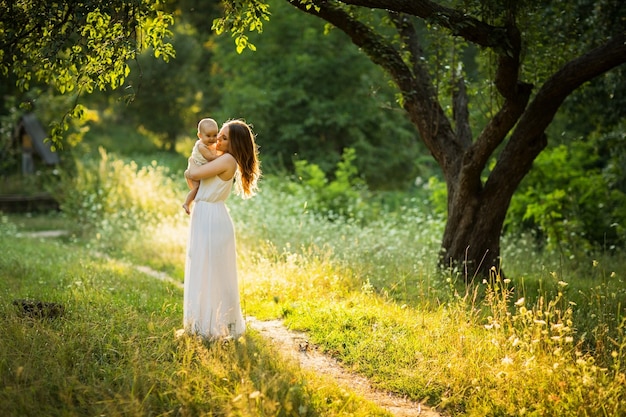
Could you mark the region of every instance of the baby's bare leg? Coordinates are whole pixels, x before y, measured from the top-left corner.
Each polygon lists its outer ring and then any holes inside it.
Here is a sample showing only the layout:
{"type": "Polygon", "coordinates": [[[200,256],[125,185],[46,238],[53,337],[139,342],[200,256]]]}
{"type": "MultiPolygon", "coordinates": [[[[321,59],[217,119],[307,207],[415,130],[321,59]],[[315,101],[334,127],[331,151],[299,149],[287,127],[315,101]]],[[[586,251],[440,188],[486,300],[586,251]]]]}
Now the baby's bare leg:
{"type": "Polygon", "coordinates": [[[199,181],[195,181],[190,179],[190,178],[185,177],[189,188],[192,189],[196,188],[196,190],[199,186],[199,181]]]}
{"type": "Polygon", "coordinates": [[[197,194],[199,188],[200,182],[187,179],[187,181],[191,189],[190,190],[187,195],[184,203],[182,206],[187,214],[190,214],[190,207],[197,194]]]}

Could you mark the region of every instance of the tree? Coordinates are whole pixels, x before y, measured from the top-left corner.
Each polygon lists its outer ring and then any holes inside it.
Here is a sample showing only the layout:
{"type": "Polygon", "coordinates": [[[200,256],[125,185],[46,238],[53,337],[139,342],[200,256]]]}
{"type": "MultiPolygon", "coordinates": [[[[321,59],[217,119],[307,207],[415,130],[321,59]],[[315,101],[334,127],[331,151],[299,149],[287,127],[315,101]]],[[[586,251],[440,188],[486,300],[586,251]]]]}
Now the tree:
{"type": "Polygon", "coordinates": [[[233,49],[231,40],[223,37],[214,37],[219,68],[210,78],[221,87],[222,96],[218,112],[226,117],[244,117],[255,126],[266,172],[294,172],[294,160],[304,160],[317,165],[332,179],[337,163],[341,160],[346,149],[354,148],[357,158],[353,161],[371,189],[410,188],[418,174],[417,157],[425,150],[422,144],[415,140],[416,133],[407,116],[394,102],[395,90],[382,70],[356,49],[346,35],[337,30],[324,33],[324,22],[314,17],[290,12],[293,7],[281,0],[269,0],[273,14],[272,25],[267,26],[262,34],[250,38],[257,48],[257,53],[240,55],[233,49]]]}
{"type": "MultiPolygon", "coordinates": [[[[6,78],[14,78],[20,90],[29,90],[32,85],[40,83],[55,86],[59,93],[78,95],[121,86],[129,73],[128,61],[134,59],[138,52],[149,47],[153,48],[155,56],[165,60],[174,55],[173,47],[165,41],[170,34],[168,27],[173,21],[171,15],[158,10],[159,2],[144,0],[113,0],[105,2],[90,0],[61,0],[53,4],[43,0],[35,0],[19,2],[0,0],[0,75],[6,78]]],[[[52,138],[59,143],[67,123],[64,117],[52,131],[52,138]]],[[[69,117],[80,117],[81,107],[76,105],[64,116],[69,117]]]]}
{"type": "Polygon", "coordinates": [[[123,109],[124,116],[147,129],[153,136],[159,138],[162,150],[175,151],[177,140],[182,132],[188,133],[188,137],[195,137],[196,124],[205,114],[205,109],[201,104],[204,98],[203,93],[208,90],[205,74],[212,61],[203,52],[202,46],[188,26],[178,22],[173,29],[174,33],[171,42],[176,51],[176,57],[167,62],[156,60],[151,56],[150,51],[146,51],[137,58],[136,65],[131,64],[131,72],[128,77],[126,91],[131,91],[130,100],[123,109]]]}
{"type": "MultiPolygon", "coordinates": [[[[442,170],[447,187],[447,222],[442,241],[442,265],[464,267],[468,281],[477,273],[486,274],[492,266],[499,267],[500,238],[506,214],[514,192],[548,142],[546,130],[565,99],[583,84],[626,62],[625,6],[623,2],[582,0],[559,11],[559,7],[536,1],[500,1],[358,0],[285,0],[302,12],[317,16],[345,33],[372,61],[386,70],[398,88],[402,106],[419,132],[422,140],[442,170]],[[464,44],[477,48],[488,58],[482,61],[491,80],[485,85],[496,92],[489,98],[495,105],[487,110],[486,117],[477,117],[471,111],[471,99],[481,97],[481,91],[468,92],[468,83],[460,65],[460,50],[468,51],[464,44]],[[434,65],[439,54],[447,53],[437,43],[455,52],[446,66],[434,65]],[[450,80],[449,88],[441,88],[444,77],[450,80]],[[585,18],[583,25],[577,25],[576,18],[585,18]],[[550,58],[549,65],[543,64],[546,57],[550,58]],[[433,32],[431,39],[423,36],[433,32]]],[[[260,30],[270,14],[266,4],[258,0],[233,0],[225,2],[225,16],[214,23],[217,31],[231,30],[239,52],[250,46],[247,30],[260,30]]]]}

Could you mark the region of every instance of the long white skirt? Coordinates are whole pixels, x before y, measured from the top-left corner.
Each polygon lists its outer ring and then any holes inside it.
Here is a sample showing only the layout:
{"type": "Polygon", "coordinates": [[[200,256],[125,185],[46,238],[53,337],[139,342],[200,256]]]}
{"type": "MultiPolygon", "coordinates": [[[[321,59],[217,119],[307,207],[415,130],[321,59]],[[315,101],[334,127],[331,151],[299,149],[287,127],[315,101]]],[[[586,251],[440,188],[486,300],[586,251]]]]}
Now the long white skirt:
{"type": "Polygon", "coordinates": [[[193,206],[185,269],[184,294],[184,327],[187,332],[209,339],[216,339],[230,336],[237,337],[245,332],[245,324],[241,310],[238,283],[235,235],[232,221],[224,202],[210,203],[198,200],[193,206]]]}

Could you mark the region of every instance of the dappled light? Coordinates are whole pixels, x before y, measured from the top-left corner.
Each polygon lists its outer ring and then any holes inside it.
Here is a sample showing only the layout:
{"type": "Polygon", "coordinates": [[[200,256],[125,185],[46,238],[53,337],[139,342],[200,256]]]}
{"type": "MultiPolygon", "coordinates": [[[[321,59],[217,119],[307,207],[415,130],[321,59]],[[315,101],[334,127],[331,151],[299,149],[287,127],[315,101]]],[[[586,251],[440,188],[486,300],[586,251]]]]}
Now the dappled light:
{"type": "Polygon", "coordinates": [[[279,417],[626,416],[626,76],[626,3],[607,0],[570,2],[565,6],[548,2],[269,0],[150,2],[62,0],[55,6],[22,1],[0,3],[0,205],[0,412],[10,416],[274,416],[279,417]],[[193,306],[208,323],[229,307],[237,306],[236,318],[199,336],[188,314],[193,306]],[[201,171],[217,198],[190,204],[188,181],[201,171]],[[188,160],[198,139],[216,139],[215,152],[197,163],[188,160]],[[260,190],[243,198],[229,190],[257,181],[260,190]],[[192,245],[196,235],[214,242],[224,235],[229,243],[192,245]],[[203,133],[198,122],[208,117],[219,124],[203,133]],[[216,280],[203,272],[216,265],[216,280]],[[215,298],[207,308],[206,292],[215,298]]]}
{"type": "MultiPolygon", "coordinates": [[[[616,387],[624,376],[624,325],[618,309],[625,296],[619,258],[602,257],[588,264],[595,284],[590,293],[578,264],[564,265],[548,251],[542,253],[520,240],[505,241],[504,250],[508,271],[517,271],[513,279],[501,277],[494,267],[490,278],[466,288],[461,270],[440,271],[433,260],[443,219],[428,214],[427,206],[405,205],[381,217],[370,214],[383,208],[360,206],[342,217],[315,210],[311,188],[270,176],[263,179],[261,193],[251,200],[229,199],[228,204],[236,224],[242,307],[246,316],[261,320],[280,320],[291,329],[305,332],[315,349],[340,361],[343,366],[369,379],[375,388],[398,393],[446,412],[498,410],[509,416],[521,409],[560,414],[564,409],[591,410],[601,407],[624,408],[616,387]],[[614,300],[605,306],[601,300],[614,300]]],[[[75,209],[64,213],[72,234],[49,238],[52,245],[17,231],[27,226],[27,218],[3,216],[0,237],[5,250],[4,294],[11,300],[29,298],[64,304],[64,315],[34,328],[56,341],[58,349],[41,356],[41,367],[60,355],[88,355],[77,343],[82,340],[118,380],[114,385],[118,397],[135,378],[134,392],[143,392],[148,400],[139,406],[130,397],[121,401],[137,411],[170,405],[173,397],[153,398],[149,386],[159,387],[157,393],[175,384],[180,410],[224,409],[228,412],[281,413],[288,409],[332,415],[350,402],[355,415],[377,415],[366,402],[353,402],[352,397],[312,390],[318,383],[299,373],[286,357],[283,361],[252,330],[240,340],[226,345],[204,343],[189,336],[174,338],[181,319],[181,288],[189,218],[179,207],[185,192],[156,162],[143,167],[116,159],[102,151],[97,159],[84,165],[68,184],[99,196],[98,205],[86,197],[78,207],[95,211],[90,217],[75,209]],[[125,350],[127,339],[144,344],[145,356],[125,350]],[[132,265],[142,265],[171,277],[158,280],[132,265]],[[225,403],[197,396],[199,387],[225,399],[225,403]],[[114,338],[106,345],[98,345],[102,333],[114,338]],[[18,246],[8,246],[7,241],[21,235],[18,246]],[[85,227],[72,227],[80,215],[85,227]],[[52,276],[42,273],[53,265],[56,272],[52,276]],[[155,365],[148,364],[154,356],[164,358],[155,365]],[[55,331],[68,336],[70,342],[60,340],[55,331]],[[330,401],[323,406],[318,402],[320,394],[330,401]],[[164,366],[172,374],[163,380],[164,366]],[[95,326],[102,319],[106,326],[95,326]]],[[[22,369],[19,378],[33,379],[33,369],[13,354],[10,360],[22,369]]],[[[16,318],[5,323],[4,332],[16,332],[21,322],[16,318]]],[[[69,372],[60,365],[45,372],[69,372]]],[[[86,395],[101,395],[97,389],[86,395]]]]}

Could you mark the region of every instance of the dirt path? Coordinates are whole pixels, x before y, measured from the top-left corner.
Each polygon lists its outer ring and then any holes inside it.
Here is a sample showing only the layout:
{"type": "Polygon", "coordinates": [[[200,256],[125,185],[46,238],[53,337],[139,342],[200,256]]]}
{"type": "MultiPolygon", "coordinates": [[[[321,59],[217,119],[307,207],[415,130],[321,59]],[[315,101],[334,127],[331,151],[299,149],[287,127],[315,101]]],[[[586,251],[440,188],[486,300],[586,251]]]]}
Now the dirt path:
{"type": "Polygon", "coordinates": [[[333,378],[340,385],[360,395],[364,398],[387,410],[395,416],[402,417],[422,416],[427,417],[440,417],[441,415],[428,407],[385,391],[375,389],[365,377],[353,373],[347,370],[338,362],[332,358],[321,353],[314,346],[310,344],[305,333],[297,332],[287,329],[280,320],[262,321],[257,320],[253,317],[247,317],[246,321],[250,327],[256,330],[273,342],[283,354],[291,357],[298,361],[303,369],[316,372],[333,378]]]}
{"type": "MultiPolygon", "coordinates": [[[[431,417],[442,417],[439,413],[421,404],[385,391],[375,389],[368,380],[364,377],[346,370],[339,362],[332,358],[319,352],[314,345],[309,343],[306,333],[298,332],[287,329],[281,320],[261,321],[248,315],[246,322],[249,327],[257,331],[271,341],[282,354],[297,360],[302,368],[311,371],[331,377],[341,386],[358,394],[398,417],[412,417],[416,416],[431,417]]],[[[133,265],[134,268],[157,279],[172,283],[178,287],[182,287],[181,283],[161,272],[153,270],[147,267],[133,265]]]]}
{"type": "MultiPolygon", "coordinates": [[[[281,320],[260,321],[253,317],[247,317],[246,321],[248,326],[261,334],[273,343],[282,354],[297,361],[303,369],[321,374],[332,378],[340,385],[385,409],[397,417],[442,417],[439,413],[421,404],[382,390],[375,389],[367,379],[344,368],[341,364],[331,357],[320,353],[315,346],[309,343],[306,333],[298,332],[287,329],[281,320]]],[[[162,272],[156,271],[148,267],[126,263],[126,265],[155,278],[172,284],[180,288],[184,287],[181,283],[162,272]]],[[[59,231],[45,231],[27,234],[30,237],[41,238],[58,237],[64,234],[59,231]]],[[[96,256],[106,257],[103,253],[96,256]]]]}

